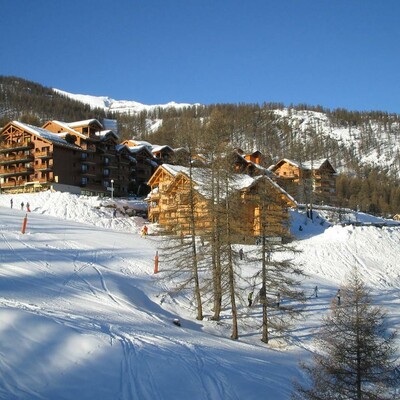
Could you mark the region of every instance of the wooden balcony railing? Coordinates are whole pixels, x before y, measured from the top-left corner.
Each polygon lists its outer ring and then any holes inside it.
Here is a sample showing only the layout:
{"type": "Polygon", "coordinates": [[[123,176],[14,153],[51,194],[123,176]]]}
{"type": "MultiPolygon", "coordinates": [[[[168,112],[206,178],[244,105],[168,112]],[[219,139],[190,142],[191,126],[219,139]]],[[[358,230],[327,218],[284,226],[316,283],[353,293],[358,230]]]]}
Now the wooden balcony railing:
{"type": "Polygon", "coordinates": [[[0,168],[0,176],[4,177],[16,175],[22,175],[29,174],[33,173],[33,167],[16,167],[18,168],[14,168],[8,169],[0,168]]]}
{"type": "Polygon", "coordinates": [[[53,152],[51,151],[43,151],[39,152],[35,152],[34,154],[36,158],[49,158],[53,157],[53,152]]]}
{"type": "Polygon", "coordinates": [[[7,153],[11,151],[15,151],[22,150],[31,149],[35,146],[34,145],[33,143],[2,143],[0,146],[0,153],[7,153]]]}
{"type": "Polygon", "coordinates": [[[3,165],[12,164],[16,162],[21,162],[19,163],[25,162],[29,162],[33,161],[34,158],[33,155],[29,154],[30,155],[22,154],[18,154],[16,155],[11,155],[7,157],[3,155],[0,155],[0,165],[3,165]]]}

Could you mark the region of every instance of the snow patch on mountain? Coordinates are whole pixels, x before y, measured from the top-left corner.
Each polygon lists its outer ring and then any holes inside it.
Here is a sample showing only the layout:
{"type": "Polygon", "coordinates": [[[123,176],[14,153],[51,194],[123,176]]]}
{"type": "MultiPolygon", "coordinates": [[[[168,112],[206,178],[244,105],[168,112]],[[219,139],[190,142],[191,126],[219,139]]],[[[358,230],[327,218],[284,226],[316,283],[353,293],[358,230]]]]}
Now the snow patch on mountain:
{"type": "Polygon", "coordinates": [[[142,111],[151,111],[160,108],[166,109],[171,108],[175,108],[180,109],[190,107],[198,104],[181,103],[171,102],[165,104],[151,105],[146,105],[135,101],[127,100],[116,100],[106,96],[96,96],[80,94],[74,94],[54,88],[53,90],[59,94],[72,99],[83,103],[89,105],[92,109],[96,108],[100,108],[107,112],[111,112],[121,114],[136,114],[142,111]]]}

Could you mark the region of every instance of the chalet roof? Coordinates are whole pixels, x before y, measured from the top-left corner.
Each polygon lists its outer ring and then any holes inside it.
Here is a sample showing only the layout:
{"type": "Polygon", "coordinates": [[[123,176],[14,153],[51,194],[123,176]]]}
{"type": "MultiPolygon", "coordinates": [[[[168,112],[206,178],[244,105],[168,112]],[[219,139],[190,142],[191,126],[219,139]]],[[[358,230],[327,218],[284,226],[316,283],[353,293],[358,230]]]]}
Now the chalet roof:
{"type": "Polygon", "coordinates": [[[155,152],[159,152],[163,150],[169,150],[173,152],[174,151],[170,146],[166,145],[154,145],[152,146],[152,150],[153,154],[155,152]]]}
{"type": "MultiPolygon", "coordinates": [[[[273,174],[270,168],[266,168],[250,160],[248,160],[245,158],[246,154],[240,154],[236,149],[235,153],[239,159],[241,159],[247,166],[251,165],[256,169],[262,173],[267,175],[272,176],[273,174]]],[[[262,154],[261,152],[257,151],[254,152],[250,154],[254,154],[257,153],[262,154]]]]}
{"type": "MultiPolygon", "coordinates": [[[[268,181],[267,182],[296,206],[297,204],[294,198],[268,176],[264,174],[259,176],[253,177],[246,174],[232,174],[230,176],[229,189],[231,192],[236,191],[250,190],[254,186],[258,184],[262,180],[268,181]]],[[[206,199],[212,199],[211,189],[209,188],[208,183],[210,182],[212,170],[209,168],[192,168],[191,171],[192,179],[194,183],[194,189],[206,199]]],[[[180,175],[182,175],[189,179],[190,173],[190,168],[178,165],[162,164],[157,171],[164,170],[172,176],[176,178],[180,175]]],[[[169,188],[172,188],[177,179],[175,179],[169,188]]],[[[222,193],[220,198],[224,198],[224,193],[222,193]]]]}
{"type": "Polygon", "coordinates": [[[46,130],[46,129],[38,127],[17,121],[11,122],[16,126],[30,133],[40,137],[56,145],[57,145],[74,149],[80,149],[80,147],[70,143],[63,139],[59,134],[55,134],[46,130]]]}
{"type": "Polygon", "coordinates": [[[101,130],[103,131],[98,131],[94,134],[101,139],[104,139],[108,137],[106,136],[113,136],[117,139],[119,139],[119,136],[112,130],[101,130]]]}
{"type": "Polygon", "coordinates": [[[87,137],[79,132],[75,130],[71,127],[65,122],[60,121],[56,120],[50,120],[52,121],[48,121],[44,126],[46,126],[48,122],[49,123],[53,123],[60,126],[60,127],[64,128],[67,132],[61,132],[57,134],[62,135],[69,133],[73,133],[75,135],[79,136],[79,137],[87,139],[87,137]]]}
{"type": "Polygon", "coordinates": [[[314,170],[319,169],[324,165],[322,164],[328,163],[332,168],[335,171],[334,169],[327,158],[306,161],[301,163],[300,162],[284,158],[284,159],[279,160],[276,164],[269,167],[268,169],[271,171],[275,170],[276,168],[284,163],[288,163],[300,169],[307,170],[314,170]]]}
{"type": "MultiPolygon", "coordinates": [[[[192,179],[194,183],[194,188],[202,195],[206,198],[211,198],[211,193],[209,188],[207,184],[210,182],[212,170],[209,168],[192,168],[191,171],[192,179]]],[[[229,176],[229,190],[234,191],[239,191],[247,188],[254,184],[255,178],[245,174],[233,174],[229,176]]],[[[189,180],[190,174],[190,169],[187,167],[173,165],[167,164],[163,164],[161,167],[176,177],[180,174],[185,175],[189,180]]],[[[224,195],[220,196],[224,198],[224,195]]]]}
{"type": "Polygon", "coordinates": [[[119,151],[124,150],[122,149],[126,148],[128,149],[126,145],[122,144],[117,144],[116,146],[116,150],[119,151]]]}
{"type": "Polygon", "coordinates": [[[161,167],[171,174],[172,176],[176,176],[178,173],[183,171],[187,173],[188,173],[189,168],[178,165],[164,164],[161,167]]]}
{"type": "Polygon", "coordinates": [[[146,152],[147,152],[150,157],[153,157],[153,155],[152,153],[147,146],[141,145],[139,146],[127,146],[131,152],[131,153],[136,154],[144,150],[146,152]]]}
{"type": "Polygon", "coordinates": [[[142,141],[133,139],[129,139],[122,142],[124,144],[131,148],[140,146],[144,146],[149,149],[151,150],[153,146],[152,144],[146,141],[142,141]]]}
{"type": "Polygon", "coordinates": [[[334,169],[331,165],[328,159],[324,158],[326,159],[320,159],[309,161],[308,161],[302,163],[303,169],[308,170],[315,169],[319,169],[326,163],[327,163],[332,167],[333,171],[334,169]]]}
{"type": "Polygon", "coordinates": [[[102,124],[96,119],[90,119],[86,120],[78,121],[67,123],[67,125],[73,128],[76,127],[87,126],[92,124],[96,124],[101,128],[102,128],[102,124]]]}
{"type": "Polygon", "coordinates": [[[174,152],[184,152],[189,153],[189,150],[187,148],[183,147],[179,147],[174,149],[173,148],[174,152]]]}

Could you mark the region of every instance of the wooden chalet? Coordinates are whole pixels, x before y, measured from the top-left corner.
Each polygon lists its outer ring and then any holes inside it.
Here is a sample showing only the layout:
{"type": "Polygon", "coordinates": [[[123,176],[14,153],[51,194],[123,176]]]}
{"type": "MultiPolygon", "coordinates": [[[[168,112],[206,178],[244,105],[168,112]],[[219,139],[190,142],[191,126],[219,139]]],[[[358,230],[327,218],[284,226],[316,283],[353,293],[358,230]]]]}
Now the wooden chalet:
{"type": "Polygon", "coordinates": [[[16,121],[12,121],[7,124],[0,133],[0,184],[2,191],[21,191],[38,189],[42,187],[49,187],[53,184],[60,183],[67,185],[82,185],[82,175],[78,174],[80,157],[83,151],[79,146],[45,129],[16,121]]]}
{"type": "Polygon", "coordinates": [[[234,172],[239,173],[243,173],[247,174],[251,176],[264,175],[269,172],[263,167],[261,165],[262,160],[263,156],[261,152],[257,151],[247,155],[244,151],[239,148],[233,150],[233,152],[231,156],[232,158],[231,164],[233,165],[234,172]]]}
{"type": "Polygon", "coordinates": [[[41,128],[15,121],[11,122],[4,127],[0,134],[0,185],[2,190],[11,192],[24,191],[40,188],[50,188],[78,193],[105,196],[110,196],[110,188],[114,187],[114,194],[120,196],[127,195],[129,186],[131,181],[135,182],[135,177],[132,177],[132,169],[136,162],[127,149],[117,147],[118,137],[112,130],[103,130],[102,124],[96,119],[68,123],[59,121],[48,121],[41,128]]]}
{"type": "Polygon", "coordinates": [[[166,145],[161,146],[157,145],[153,145],[151,150],[153,155],[159,162],[164,163],[173,163],[174,161],[174,151],[170,146],[166,145]]]}
{"type": "Polygon", "coordinates": [[[139,196],[145,195],[150,191],[149,187],[147,183],[161,162],[155,158],[151,150],[151,144],[145,144],[137,145],[137,142],[132,140],[127,140],[120,143],[127,147],[131,153],[131,156],[136,160],[135,171],[135,179],[130,185],[129,191],[139,196]]]}
{"type": "Polygon", "coordinates": [[[257,150],[249,154],[245,154],[244,157],[246,160],[251,161],[251,162],[256,164],[261,165],[263,161],[263,154],[259,151],[257,150]]]}
{"type": "Polygon", "coordinates": [[[278,183],[300,203],[335,204],[336,198],[336,179],[337,175],[336,171],[327,159],[314,160],[301,163],[287,159],[282,159],[277,163],[268,169],[278,177],[278,183]]]}
{"type": "MultiPolygon", "coordinates": [[[[150,191],[148,198],[148,217],[151,222],[159,224],[165,233],[186,235],[191,233],[190,225],[191,193],[192,188],[193,200],[197,234],[209,233],[211,226],[211,209],[212,201],[207,183],[210,179],[210,169],[204,168],[192,168],[192,181],[190,177],[189,168],[164,164],[158,168],[149,181],[150,191]]],[[[238,213],[233,231],[238,241],[246,242],[261,234],[261,223],[266,223],[268,236],[288,236],[288,207],[296,207],[296,202],[281,188],[267,176],[259,176],[255,178],[241,174],[234,174],[231,181],[232,191],[228,196],[235,196],[234,200],[238,206],[238,213]],[[260,200],[270,198],[268,205],[267,221],[261,221],[260,212],[262,205],[260,200]]]]}
{"type": "Polygon", "coordinates": [[[102,124],[95,119],[80,121],[68,123],[57,121],[49,121],[42,127],[55,133],[69,141],[74,143],[84,150],[81,155],[80,166],[80,174],[82,175],[81,186],[87,191],[91,191],[97,193],[107,193],[107,188],[114,187],[115,195],[126,195],[128,191],[127,185],[121,185],[116,172],[118,168],[116,146],[118,141],[118,137],[112,130],[103,130],[102,124]],[[111,180],[116,183],[111,186],[111,180]]]}

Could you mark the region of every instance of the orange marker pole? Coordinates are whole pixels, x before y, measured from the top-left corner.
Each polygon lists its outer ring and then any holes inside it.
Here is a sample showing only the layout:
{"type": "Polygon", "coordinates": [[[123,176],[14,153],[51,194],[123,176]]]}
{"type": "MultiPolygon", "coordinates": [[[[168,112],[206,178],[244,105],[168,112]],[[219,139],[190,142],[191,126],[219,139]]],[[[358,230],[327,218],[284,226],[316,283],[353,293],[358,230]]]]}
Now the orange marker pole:
{"type": "Polygon", "coordinates": [[[24,217],[21,233],[24,234],[25,234],[27,222],[27,213],[25,217],[24,217]]]}
{"type": "Polygon", "coordinates": [[[159,259],[158,252],[157,250],[155,257],[154,262],[155,260],[154,267],[154,274],[156,274],[160,271],[158,271],[158,267],[159,259]]]}

